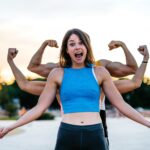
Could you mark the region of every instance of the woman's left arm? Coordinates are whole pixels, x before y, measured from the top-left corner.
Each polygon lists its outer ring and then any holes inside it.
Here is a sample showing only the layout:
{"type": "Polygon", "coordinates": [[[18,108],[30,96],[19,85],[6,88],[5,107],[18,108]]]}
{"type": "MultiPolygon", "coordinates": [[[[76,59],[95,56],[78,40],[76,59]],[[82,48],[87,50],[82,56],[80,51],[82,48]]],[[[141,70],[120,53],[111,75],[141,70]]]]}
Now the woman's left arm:
{"type": "Polygon", "coordinates": [[[114,106],[123,114],[127,117],[134,121],[135,121],[148,127],[150,127],[150,122],[147,120],[137,111],[124,101],[124,100],[115,86],[112,80],[110,75],[106,69],[104,68],[103,68],[99,71],[101,72],[102,82],[101,80],[103,90],[106,96],[109,100],[113,106],[114,106]]]}

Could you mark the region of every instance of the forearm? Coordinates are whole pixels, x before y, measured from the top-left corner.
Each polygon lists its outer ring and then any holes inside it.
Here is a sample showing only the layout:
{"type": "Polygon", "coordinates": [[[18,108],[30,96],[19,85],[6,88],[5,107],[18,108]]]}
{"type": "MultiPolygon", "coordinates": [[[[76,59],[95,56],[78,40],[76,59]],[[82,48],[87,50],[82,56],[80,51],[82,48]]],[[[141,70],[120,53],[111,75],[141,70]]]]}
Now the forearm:
{"type": "Polygon", "coordinates": [[[14,129],[24,125],[31,122],[41,116],[43,112],[39,107],[38,105],[36,106],[32,109],[30,110],[26,113],[18,120],[17,119],[16,123],[13,124],[8,127],[10,132],[12,130],[14,129]]]}
{"type": "Polygon", "coordinates": [[[121,113],[124,114],[124,115],[132,120],[137,122],[145,126],[150,127],[150,122],[146,120],[143,116],[129,105],[122,100],[123,101],[118,102],[118,104],[116,106],[121,113]]]}
{"type": "Polygon", "coordinates": [[[149,122],[139,113],[124,101],[124,100],[117,89],[115,88],[114,84],[111,81],[103,83],[103,89],[107,97],[110,101],[113,106],[114,106],[122,113],[127,117],[133,120],[134,121],[135,121],[146,126],[150,127],[150,122],[149,122]]]}
{"type": "Polygon", "coordinates": [[[24,90],[26,86],[27,81],[28,82],[26,78],[16,66],[17,65],[15,65],[13,60],[9,60],[11,61],[8,61],[10,67],[12,71],[18,85],[22,90],[24,90]]]}
{"type": "Polygon", "coordinates": [[[121,46],[124,52],[126,60],[126,65],[131,68],[135,71],[136,71],[137,67],[138,69],[137,63],[135,59],[127,47],[123,42],[121,42],[121,46]]]}
{"type": "Polygon", "coordinates": [[[134,90],[140,87],[142,83],[144,74],[147,66],[147,63],[141,63],[140,67],[137,69],[135,74],[132,79],[128,79],[118,80],[114,81],[115,86],[116,86],[120,93],[126,93],[134,90]]]}
{"type": "Polygon", "coordinates": [[[132,79],[132,80],[135,84],[136,89],[137,88],[140,87],[143,79],[144,75],[147,65],[147,63],[143,63],[143,61],[140,66],[137,70],[135,74],[132,79]]]}
{"type": "Polygon", "coordinates": [[[47,41],[44,41],[41,46],[33,56],[31,59],[30,64],[29,62],[28,69],[30,70],[34,67],[36,67],[41,64],[43,53],[45,49],[48,44],[47,41]]]}

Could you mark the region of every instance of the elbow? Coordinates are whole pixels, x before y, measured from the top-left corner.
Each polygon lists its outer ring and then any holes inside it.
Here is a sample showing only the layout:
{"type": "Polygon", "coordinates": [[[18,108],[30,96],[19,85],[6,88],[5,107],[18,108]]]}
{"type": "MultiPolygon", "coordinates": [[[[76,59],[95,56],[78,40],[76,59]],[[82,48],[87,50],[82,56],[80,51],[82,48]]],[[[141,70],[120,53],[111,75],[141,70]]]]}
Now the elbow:
{"type": "Polygon", "coordinates": [[[142,80],[138,79],[140,80],[136,80],[135,79],[134,84],[135,89],[140,88],[142,83],[142,80]]]}
{"type": "Polygon", "coordinates": [[[28,92],[28,81],[23,82],[25,83],[20,83],[19,86],[21,90],[28,92]]]}
{"type": "Polygon", "coordinates": [[[129,65],[131,74],[135,74],[138,68],[138,66],[136,65],[134,66],[130,66],[129,65]]]}
{"type": "Polygon", "coordinates": [[[131,74],[135,74],[137,69],[136,67],[131,69],[131,74]]]}
{"type": "Polygon", "coordinates": [[[33,71],[33,67],[29,65],[28,64],[27,68],[29,71],[33,71]]]}

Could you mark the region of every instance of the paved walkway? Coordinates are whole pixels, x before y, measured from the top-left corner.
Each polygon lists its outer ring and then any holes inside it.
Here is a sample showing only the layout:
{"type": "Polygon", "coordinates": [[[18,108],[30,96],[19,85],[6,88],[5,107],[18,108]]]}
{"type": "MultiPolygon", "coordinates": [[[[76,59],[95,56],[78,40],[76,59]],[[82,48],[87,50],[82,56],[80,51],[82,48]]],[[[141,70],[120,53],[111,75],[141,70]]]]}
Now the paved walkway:
{"type": "MultiPolygon", "coordinates": [[[[60,118],[57,118],[53,121],[35,121],[29,124],[19,128],[15,130],[10,133],[5,137],[2,139],[0,139],[0,150],[54,150],[54,146],[55,144],[58,127],[60,122],[60,118]]],[[[122,118],[108,118],[108,124],[110,144],[110,150],[150,150],[150,129],[147,128],[128,119],[122,118]]],[[[14,121],[0,121],[0,126],[11,124],[14,121]]]]}

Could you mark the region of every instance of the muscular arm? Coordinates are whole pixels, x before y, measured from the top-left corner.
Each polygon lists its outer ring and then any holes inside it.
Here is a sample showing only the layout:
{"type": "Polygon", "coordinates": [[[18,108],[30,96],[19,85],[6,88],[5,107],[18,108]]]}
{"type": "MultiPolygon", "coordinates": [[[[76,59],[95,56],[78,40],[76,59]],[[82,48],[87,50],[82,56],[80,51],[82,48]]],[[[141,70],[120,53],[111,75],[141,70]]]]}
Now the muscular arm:
{"type": "Polygon", "coordinates": [[[58,63],[53,63],[41,64],[42,58],[44,51],[47,46],[54,47],[58,48],[57,43],[55,40],[47,40],[43,42],[41,46],[36,52],[31,59],[31,60],[28,66],[28,70],[29,70],[40,75],[44,77],[47,77],[50,72],[53,68],[55,68],[59,66],[58,63]]]}
{"type": "Polygon", "coordinates": [[[101,64],[108,70],[111,75],[112,76],[117,77],[121,77],[129,75],[134,74],[137,68],[137,64],[133,56],[125,44],[126,43],[124,43],[120,41],[111,41],[108,46],[109,46],[110,50],[120,47],[123,49],[125,56],[126,60],[126,64],[123,64],[119,62],[113,62],[109,60],[104,59],[100,60],[101,64]]]}
{"type": "Polygon", "coordinates": [[[102,81],[102,87],[105,94],[113,106],[114,106],[123,114],[127,117],[134,121],[135,121],[145,126],[150,127],[150,122],[148,121],[139,113],[129,105],[125,102],[117,89],[113,83],[113,82],[108,72],[105,68],[104,68],[99,71],[101,75],[102,81]]]}
{"type": "Polygon", "coordinates": [[[133,90],[140,87],[142,82],[143,78],[147,65],[147,63],[143,63],[143,61],[144,61],[148,62],[149,58],[149,53],[146,45],[142,46],[141,45],[138,49],[140,53],[144,56],[143,59],[143,60],[140,66],[136,71],[135,74],[131,80],[130,79],[126,80],[118,80],[114,81],[115,86],[116,86],[120,93],[125,93],[133,90]]]}
{"type": "Polygon", "coordinates": [[[25,91],[32,94],[36,95],[40,95],[44,88],[46,83],[45,81],[28,81],[26,78],[15,64],[13,60],[16,56],[18,51],[14,48],[9,48],[7,58],[7,60],[14,75],[17,83],[20,88],[25,91]]]}

